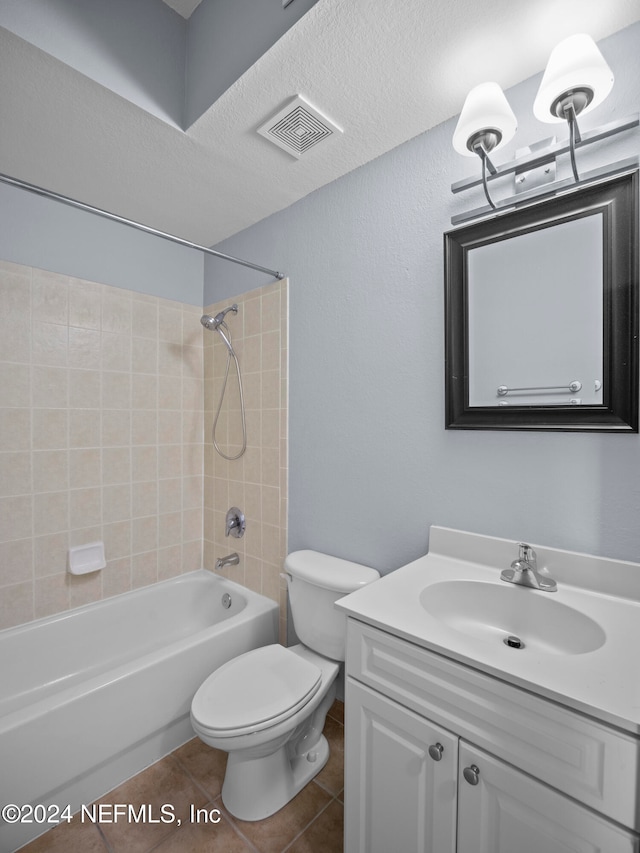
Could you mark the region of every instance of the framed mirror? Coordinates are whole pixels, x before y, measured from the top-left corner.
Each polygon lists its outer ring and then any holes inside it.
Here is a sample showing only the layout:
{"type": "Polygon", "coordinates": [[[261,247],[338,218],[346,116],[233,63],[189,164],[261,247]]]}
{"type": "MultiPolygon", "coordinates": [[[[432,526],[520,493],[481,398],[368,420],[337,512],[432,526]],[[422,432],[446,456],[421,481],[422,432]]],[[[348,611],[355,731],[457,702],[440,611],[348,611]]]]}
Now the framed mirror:
{"type": "Polygon", "coordinates": [[[446,428],[638,432],[638,170],[445,233],[445,368],[446,428]]]}

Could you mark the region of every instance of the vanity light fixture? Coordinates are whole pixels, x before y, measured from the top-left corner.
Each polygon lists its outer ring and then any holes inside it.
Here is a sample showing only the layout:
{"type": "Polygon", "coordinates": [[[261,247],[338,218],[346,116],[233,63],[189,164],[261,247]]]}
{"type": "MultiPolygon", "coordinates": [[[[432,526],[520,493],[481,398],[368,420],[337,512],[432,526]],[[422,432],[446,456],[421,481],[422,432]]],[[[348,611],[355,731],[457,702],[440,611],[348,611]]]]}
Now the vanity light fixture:
{"type": "Polygon", "coordinates": [[[492,208],[496,207],[489,194],[487,183],[487,169],[495,176],[496,170],[488,155],[512,139],[517,129],[517,120],[500,86],[494,82],[485,82],[473,88],[466,97],[453,137],[453,145],[456,151],[464,156],[479,156],[482,163],[482,178],[484,191],[488,202],[492,208]]]}
{"type": "Polygon", "coordinates": [[[585,34],[577,34],[561,41],[551,53],[533,107],[534,114],[538,120],[549,123],[566,121],[569,127],[571,164],[575,182],[579,181],[575,158],[575,144],[582,142],[576,116],[590,111],[604,101],[613,87],[614,75],[592,38],[585,34]]]}
{"type": "Polygon", "coordinates": [[[613,87],[614,75],[592,38],[585,34],[577,34],[565,39],[556,46],[550,56],[533,107],[534,117],[545,123],[568,123],[569,140],[558,142],[553,139],[536,142],[525,149],[525,153],[506,163],[496,167],[489,158],[489,153],[509,141],[515,134],[517,122],[504,94],[496,83],[484,83],[471,90],[466,98],[452,140],[454,150],[466,156],[478,155],[482,161],[482,175],[452,183],[451,191],[455,193],[482,184],[489,206],[451,218],[454,224],[514,206],[527,200],[554,193],[574,185],[606,177],[637,165],[637,157],[607,165],[582,176],[578,173],[575,154],[577,149],[639,125],[638,114],[608,124],[585,133],[580,132],[577,117],[590,111],[603,102],[613,87]],[[489,195],[488,182],[510,174],[516,175],[516,196],[495,203],[489,195]],[[569,152],[573,178],[555,181],[555,164],[558,156],[569,152]]]}

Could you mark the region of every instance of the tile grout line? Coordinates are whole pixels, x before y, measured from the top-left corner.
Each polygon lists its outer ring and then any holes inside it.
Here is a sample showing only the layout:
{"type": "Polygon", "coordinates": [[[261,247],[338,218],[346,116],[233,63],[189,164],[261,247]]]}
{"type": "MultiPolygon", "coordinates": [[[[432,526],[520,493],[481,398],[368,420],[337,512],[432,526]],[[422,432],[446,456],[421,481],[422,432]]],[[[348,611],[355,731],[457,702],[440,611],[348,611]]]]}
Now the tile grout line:
{"type": "Polygon", "coordinates": [[[326,804],[308,823],[283,849],[280,853],[286,853],[307,831],[326,811],[337,799],[338,795],[334,795],[326,804]]]}

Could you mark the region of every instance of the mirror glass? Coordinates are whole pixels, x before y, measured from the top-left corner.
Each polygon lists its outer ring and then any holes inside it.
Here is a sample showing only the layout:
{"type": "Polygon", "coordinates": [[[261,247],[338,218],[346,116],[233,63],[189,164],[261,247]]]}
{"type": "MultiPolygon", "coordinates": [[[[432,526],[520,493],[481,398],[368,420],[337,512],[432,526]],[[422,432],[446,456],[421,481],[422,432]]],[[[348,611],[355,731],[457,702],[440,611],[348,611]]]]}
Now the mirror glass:
{"type": "Polygon", "coordinates": [[[446,428],[607,430],[638,431],[638,375],[637,304],[638,282],[637,171],[475,223],[445,234],[446,334],[446,428]]]}
{"type": "Polygon", "coordinates": [[[602,214],[597,214],[471,249],[468,255],[469,284],[468,301],[469,327],[469,406],[543,405],[603,405],[603,369],[602,214]]]}

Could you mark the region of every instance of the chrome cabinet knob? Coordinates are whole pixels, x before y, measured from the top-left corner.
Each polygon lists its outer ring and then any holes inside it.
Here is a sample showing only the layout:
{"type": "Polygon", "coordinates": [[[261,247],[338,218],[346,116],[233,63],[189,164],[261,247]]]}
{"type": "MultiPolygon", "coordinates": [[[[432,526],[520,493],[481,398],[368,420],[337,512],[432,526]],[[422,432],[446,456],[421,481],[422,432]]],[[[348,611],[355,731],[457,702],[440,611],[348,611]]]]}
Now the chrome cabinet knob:
{"type": "Polygon", "coordinates": [[[470,765],[469,767],[465,767],[463,771],[463,775],[465,780],[471,785],[477,785],[479,782],[479,777],[480,773],[479,768],[475,765],[470,765]]]}
{"type": "Polygon", "coordinates": [[[442,744],[438,742],[429,746],[428,749],[429,756],[435,761],[441,761],[444,749],[442,744]]]}

